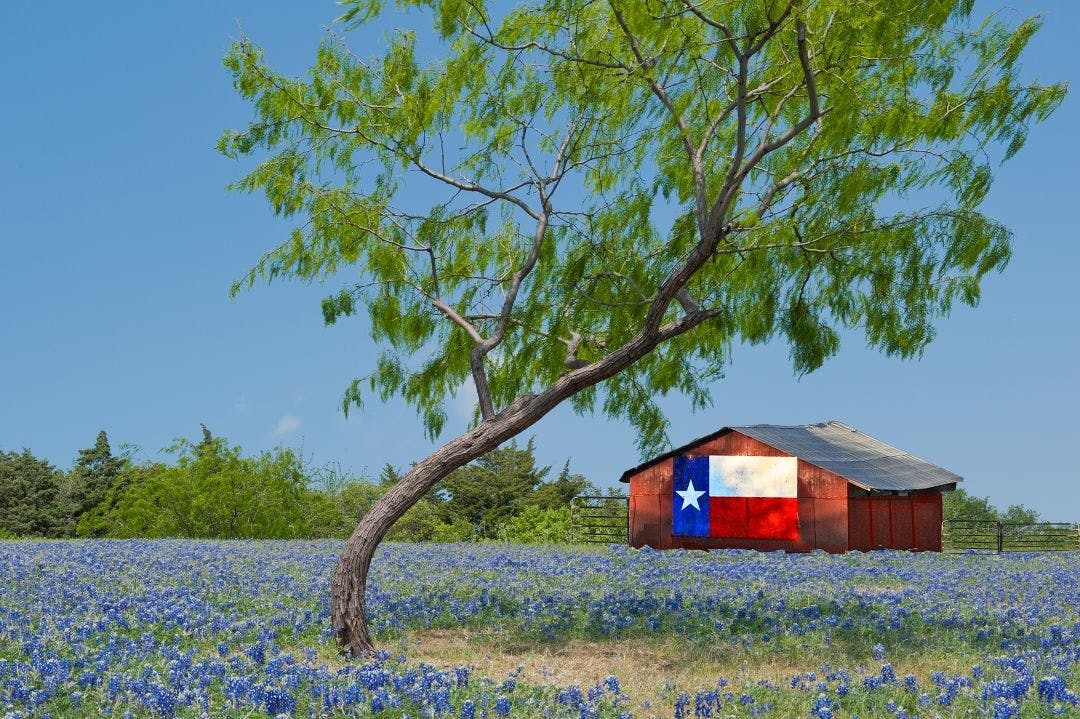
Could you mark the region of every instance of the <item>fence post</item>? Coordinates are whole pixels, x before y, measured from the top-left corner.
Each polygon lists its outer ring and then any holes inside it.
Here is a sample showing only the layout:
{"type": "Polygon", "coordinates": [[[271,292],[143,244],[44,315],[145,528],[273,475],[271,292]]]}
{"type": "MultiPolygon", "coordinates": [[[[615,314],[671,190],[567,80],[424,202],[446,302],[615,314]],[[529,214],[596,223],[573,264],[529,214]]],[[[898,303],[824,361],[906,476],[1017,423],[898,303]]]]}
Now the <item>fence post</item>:
{"type": "Polygon", "coordinates": [[[577,532],[575,520],[575,510],[577,502],[577,497],[572,497],[570,504],[570,527],[571,543],[577,543],[577,532]]]}
{"type": "Polygon", "coordinates": [[[1002,521],[998,521],[997,524],[996,534],[997,552],[999,554],[1003,553],[1004,537],[1004,533],[1002,521]]]}

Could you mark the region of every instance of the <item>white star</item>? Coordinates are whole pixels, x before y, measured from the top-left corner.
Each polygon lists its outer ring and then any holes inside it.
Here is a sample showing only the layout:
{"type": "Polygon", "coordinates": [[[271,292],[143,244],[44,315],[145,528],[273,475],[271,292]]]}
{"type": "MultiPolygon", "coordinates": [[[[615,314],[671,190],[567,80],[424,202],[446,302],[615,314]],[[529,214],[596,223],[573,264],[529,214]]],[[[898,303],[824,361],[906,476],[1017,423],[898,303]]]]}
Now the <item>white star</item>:
{"type": "Polygon", "coordinates": [[[698,503],[698,499],[706,493],[695,489],[692,479],[689,480],[687,489],[674,492],[682,497],[683,501],[682,509],[684,510],[691,506],[697,510],[701,509],[698,503]]]}

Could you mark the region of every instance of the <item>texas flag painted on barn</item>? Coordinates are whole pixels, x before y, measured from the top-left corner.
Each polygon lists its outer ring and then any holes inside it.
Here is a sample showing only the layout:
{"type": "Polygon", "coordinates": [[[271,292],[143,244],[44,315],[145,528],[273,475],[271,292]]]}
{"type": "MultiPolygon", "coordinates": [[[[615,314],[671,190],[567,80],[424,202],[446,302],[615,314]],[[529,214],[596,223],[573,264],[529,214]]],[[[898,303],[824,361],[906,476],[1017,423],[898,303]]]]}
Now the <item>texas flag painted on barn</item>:
{"type": "Polygon", "coordinates": [[[673,493],[673,535],[688,536],[785,540],[798,540],[797,457],[733,456],[713,455],[697,457],[676,456],[674,460],[673,493]]]}

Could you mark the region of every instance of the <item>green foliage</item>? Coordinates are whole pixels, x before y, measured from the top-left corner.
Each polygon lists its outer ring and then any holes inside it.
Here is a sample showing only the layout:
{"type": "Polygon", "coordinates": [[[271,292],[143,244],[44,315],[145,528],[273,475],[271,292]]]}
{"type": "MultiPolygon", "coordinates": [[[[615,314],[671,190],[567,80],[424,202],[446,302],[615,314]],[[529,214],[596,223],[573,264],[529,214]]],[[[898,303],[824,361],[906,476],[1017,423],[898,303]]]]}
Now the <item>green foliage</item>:
{"type": "Polygon", "coordinates": [[[454,471],[441,483],[440,488],[448,494],[445,509],[451,516],[463,519],[474,527],[482,538],[495,538],[499,525],[522,508],[527,498],[538,488],[550,469],[537,467],[533,439],[523,448],[519,448],[516,441],[487,453],[474,462],[454,471]]]}
{"type": "Polygon", "coordinates": [[[721,374],[735,343],[786,342],[795,372],[811,372],[839,350],[844,329],[861,330],[868,345],[897,357],[917,357],[934,337],[934,324],[958,303],[977,305],[984,275],[1003,269],[1010,257],[1010,231],[978,210],[991,185],[993,164],[1018,152],[1032,127],[1061,104],[1066,86],[1026,81],[1021,72],[1023,50],[1041,23],[1004,14],[974,19],[971,0],[812,0],[787,4],[766,0],[648,0],[632,4],[565,0],[508,4],[407,0],[401,4],[427,16],[440,44],[433,58],[408,31],[390,36],[380,58],[364,58],[347,48],[347,28],[383,14],[381,1],[346,0],[345,29],[323,43],[303,78],[275,72],[251,39],[238,40],[224,59],[237,91],[255,110],[250,124],[221,136],[221,152],[258,163],[234,188],[264,195],[275,213],[294,220],[297,229],[232,288],[235,292],[260,280],[348,278],[321,305],[327,324],[364,310],[383,353],[369,379],[353,381],[344,397],[346,411],[369,391],[384,400],[397,395],[416,408],[431,436],[443,430],[446,403],[474,373],[469,354],[480,345],[464,325],[493,343],[480,357],[497,412],[521,396],[553,386],[574,362],[598,363],[639,338],[656,310],[667,328],[688,316],[695,320],[636,361],[572,396],[573,409],[626,419],[637,428],[644,453],[664,443],[667,423],[655,399],[671,391],[685,393],[696,408],[708,403],[707,383],[721,374]],[[662,293],[678,268],[686,268],[686,288],[702,315],[662,293]],[[568,357],[567,341],[580,335],[578,354],[568,357]]]}
{"type": "Polygon", "coordinates": [[[475,541],[477,537],[475,528],[465,519],[448,514],[444,508],[434,507],[431,501],[421,501],[409,509],[393,526],[385,537],[392,541],[415,542],[444,542],[475,541]]]}
{"type": "MultiPolygon", "coordinates": [[[[476,539],[475,528],[467,521],[448,512],[443,496],[431,493],[406,512],[393,526],[386,537],[393,541],[418,542],[434,541],[439,542],[470,541],[476,539]]],[[[401,475],[391,464],[385,464],[378,479],[373,482],[363,478],[349,480],[331,489],[329,493],[337,513],[337,521],[327,529],[327,535],[346,537],[353,531],[360,519],[382,495],[400,479],[401,475]]]]}
{"type": "Polygon", "coordinates": [[[592,494],[598,491],[584,476],[570,471],[570,461],[568,458],[556,480],[540,483],[529,496],[524,497],[524,504],[544,510],[551,510],[569,507],[572,499],[576,496],[584,494],[592,494]]]}
{"type": "Polygon", "coordinates": [[[0,451],[0,530],[15,536],[51,537],[59,534],[64,524],[63,511],[57,500],[61,473],[47,461],[35,458],[27,448],[20,453],[0,451]]]}
{"type": "Polygon", "coordinates": [[[352,480],[332,492],[333,503],[342,521],[329,531],[330,536],[348,536],[379,497],[385,492],[385,488],[365,480],[352,480]]]}
{"type": "Polygon", "coordinates": [[[1041,518],[1039,513],[1035,510],[1022,505],[1010,505],[1004,512],[1000,513],[1000,520],[1005,523],[1010,524],[1030,524],[1039,522],[1041,518]]]}
{"type": "MultiPolygon", "coordinates": [[[[95,446],[81,451],[72,469],[65,474],[26,450],[20,453],[0,452],[0,540],[21,537],[152,537],[247,538],[348,537],[376,500],[401,479],[401,472],[387,463],[375,480],[351,475],[336,465],[311,470],[292,450],[279,448],[250,457],[205,431],[200,442],[181,440],[168,450],[172,461],[139,463],[112,455],[105,432],[99,433],[95,446]],[[80,509],[96,499],[94,506],[80,509]]],[[[571,473],[568,461],[556,480],[542,481],[549,470],[537,467],[532,441],[523,449],[514,444],[500,448],[455,475],[447,487],[424,498],[394,525],[387,538],[398,541],[457,542],[499,537],[513,541],[563,541],[564,533],[555,529],[574,495],[593,488],[581,475],[571,473]]]]}
{"type": "Polygon", "coordinates": [[[1040,518],[1038,512],[1022,505],[1011,505],[1004,513],[992,505],[989,498],[974,496],[964,489],[959,488],[952,492],[943,493],[943,519],[948,520],[958,519],[991,522],[1001,521],[1007,523],[1028,524],[1038,522],[1040,518]]]}
{"type": "Polygon", "coordinates": [[[71,536],[76,533],[77,524],[83,515],[103,502],[125,466],[124,459],[112,455],[106,432],[103,430],[99,432],[93,447],[80,450],[74,466],[61,480],[58,500],[65,516],[63,536],[71,536]]]}
{"type": "Polygon", "coordinates": [[[148,491],[146,487],[153,477],[159,476],[169,468],[164,463],[152,463],[138,464],[128,463],[122,469],[100,503],[79,516],[75,530],[76,537],[99,538],[120,535],[113,532],[113,523],[119,520],[121,516],[119,509],[122,499],[134,487],[134,494],[148,491]]]}
{"type": "MultiPolygon", "coordinates": [[[[440,486],[438,491],[428,494],[397,521],[386,536],[391,541],[452,542],[497,539],[516,542],[565,542],[569,534],[569,506],[572,498],[583,492],[596,490],[582,475],[571,473],[568,460],[557,478],[545,482],[548,468],[537,467],[534,443],[530,440],[523,448],[513,442],[486,454],[475,462],[452,473],[440,486]]],[[[348,536],[377,499],[398,481],[402,475],[388,463],[383,468],[377,481],[354,479],[335,487],[329,494],[340,519],[327,532],[334,536],[348,536]]]]}
{"type": "Polygon", "coordinates": [[[280,448],[251,457],[243,457],[238,447],[229,447],[223,438],[214,438],[197,446],[184,439],[170,450],[177,456],[175,465],[152,465],[130,468],[119,483],[125,487],[108,500],[108,504],[79,524],[80,533],[91,534],[103,527],[112,537],[289,538],[321,536],[323,528],[334,521],[334,508],[325,496],[308,488],[304,468],[298,456],[290,450],[280,448]]]}
{"type": "Polygon", "coordinates": [[[545,508],[527,504],[519,513],[504,520],[500,525],[496,533],[497,538],[503,541],[532,544],[541,543],[568,543],[571,537],[571,514],[568,506],[545,508]]]}
{"type": "Polygon", "coordinates": [[[942,498],[943,519],[947,520],[954,519],[960,519],[980,521],[998,521],[998,512],[990,502],[989,498],[973,496],[961,487],[954,491],[943,493],[942,498]]]}

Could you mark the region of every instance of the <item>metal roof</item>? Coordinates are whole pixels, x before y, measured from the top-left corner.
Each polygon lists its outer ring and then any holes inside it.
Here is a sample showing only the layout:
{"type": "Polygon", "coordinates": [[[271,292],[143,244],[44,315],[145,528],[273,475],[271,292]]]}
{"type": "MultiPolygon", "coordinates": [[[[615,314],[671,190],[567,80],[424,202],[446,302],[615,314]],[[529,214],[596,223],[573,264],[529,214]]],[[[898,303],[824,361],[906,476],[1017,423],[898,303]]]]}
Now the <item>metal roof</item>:
{"type": "Polygon", "coordinates": [[[880,441],[840,422],[831,421],[816,424],[788,426],[776,425],[755,425],[726,427],[654,458],[623,473],[619,481],[628,482],[630,475],[729,431],[739,432],[840,476],[866,490],[902,491],[934,488],[963,481],[960,476],[880,441]]]}

